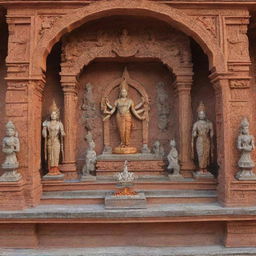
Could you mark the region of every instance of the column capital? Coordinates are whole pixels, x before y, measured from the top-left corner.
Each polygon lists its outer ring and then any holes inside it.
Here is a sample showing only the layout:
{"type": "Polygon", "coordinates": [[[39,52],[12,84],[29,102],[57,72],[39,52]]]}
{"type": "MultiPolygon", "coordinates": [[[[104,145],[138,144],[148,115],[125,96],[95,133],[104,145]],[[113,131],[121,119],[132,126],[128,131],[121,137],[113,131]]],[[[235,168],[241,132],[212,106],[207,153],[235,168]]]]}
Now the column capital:
{"type": "Polygon", "coordinates": [[[77,94],[78,92],[78,88],[77,84],[73,83],[75,84],[71,83],[61,83],[62,89],[65,95],[66,94],[77,94]]]}
{"type": "Polygon", "coordinates": [[[191,92],[192,82],[184,81],[175,81],[173,84],[173,86],[176,91],[176,92],[180,93],[178,92],[183,92],[187,91],[189,94],[190,90],[191,92]]]}

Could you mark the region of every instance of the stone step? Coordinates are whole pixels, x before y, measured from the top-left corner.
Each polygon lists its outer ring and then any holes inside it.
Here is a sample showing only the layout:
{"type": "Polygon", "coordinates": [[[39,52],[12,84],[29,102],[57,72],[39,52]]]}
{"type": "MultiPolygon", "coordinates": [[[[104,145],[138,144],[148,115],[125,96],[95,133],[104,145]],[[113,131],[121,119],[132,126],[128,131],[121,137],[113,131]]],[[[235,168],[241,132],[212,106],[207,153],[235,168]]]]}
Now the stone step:
{"type": "MultiPolygon", "coordinates": [[[[172,181],[166,176],[147,176],[145,177],[141,177],[136,181],[134,186],[136,190],[216,190],[216,180],[206,181],[199,180],[195,180],[191,178],[186,178],[181,181],[172,181]]],[[[48,191],[65,191],[88,190],[116,190],[116,181],[112,178],[103,176],[101,177],[97,177],[97,181],[93,181],[81,182],[80,180],[66,181],[42,181],[43,187],[43,191],[47,192],[48,191]]]]}
{"type": "MultiPolygon", "coordinates": [[[[147,203],[151,204],[166,203],[197,203],[216,202],[216,191],[206,190],[139,190],[136,192],[144,192],[147,199],[147,203]]],[[[114,192],[110,190],[98,190],[94,191],[90,190],[79,190],[77,191],[64,191],[44,192],[42,196],[41,203],[44,204],[74,204],[78,203],[89,204],[103,204],[105,196],[114,192]]]]}
{"type": "Polygon", "coordinates": [[[28,256],[26,255],[35,256],[96,256],[171,256],[169,255],[176,256],[245,256],[249,255],[256,256],[256,248],[226,248],[223,246],[219,246],[209,246],[181,247],[137,247],[133,246],[121,247],[111,247],[89,248],[64,248],[59,249],[53,248],[26,249],[1,249],[1,255],[4,256],[28,256]]]}

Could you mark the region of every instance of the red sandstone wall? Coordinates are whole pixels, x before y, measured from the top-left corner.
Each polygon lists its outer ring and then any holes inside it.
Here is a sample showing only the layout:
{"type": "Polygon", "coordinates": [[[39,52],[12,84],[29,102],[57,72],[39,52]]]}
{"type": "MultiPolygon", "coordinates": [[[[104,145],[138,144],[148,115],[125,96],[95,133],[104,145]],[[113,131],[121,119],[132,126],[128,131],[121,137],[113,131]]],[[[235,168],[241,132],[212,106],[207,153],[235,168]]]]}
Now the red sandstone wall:
{"type": "Polygon", "coordinates": [[[47,248],[52,247],[97,247],[120,246],[196,246],[219,245],[223,244],[224,230],[224,223],[218,222],[214,223],[143,223],[111,224],[59,224],[17,224],[13,225],[5,224],[0,224],[0,247],[32,248],[39,247],[47,248]]]}

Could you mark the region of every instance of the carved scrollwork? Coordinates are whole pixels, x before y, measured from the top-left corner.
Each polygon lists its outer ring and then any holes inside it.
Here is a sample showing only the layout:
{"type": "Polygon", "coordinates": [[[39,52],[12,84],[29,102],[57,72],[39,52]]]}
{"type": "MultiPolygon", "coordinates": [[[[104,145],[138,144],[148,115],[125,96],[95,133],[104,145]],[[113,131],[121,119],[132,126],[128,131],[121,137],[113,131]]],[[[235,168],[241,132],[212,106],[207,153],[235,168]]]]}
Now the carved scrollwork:
{"type": "Polygon", "coordinates": [[[231,89],[245,89],[250,87],[250,80],[246,79],[233,79],[235,80],[230,80],[229,84],[231,89]]]}
{"type": "Polygon", "coordinates": [[[216,17],[214,16],[198,16],[197,19],[198,21],[202,23],[202,24],[207,30],[211,32],[211,34],[215,37],[217,37],[217,30],[216,17]]]}

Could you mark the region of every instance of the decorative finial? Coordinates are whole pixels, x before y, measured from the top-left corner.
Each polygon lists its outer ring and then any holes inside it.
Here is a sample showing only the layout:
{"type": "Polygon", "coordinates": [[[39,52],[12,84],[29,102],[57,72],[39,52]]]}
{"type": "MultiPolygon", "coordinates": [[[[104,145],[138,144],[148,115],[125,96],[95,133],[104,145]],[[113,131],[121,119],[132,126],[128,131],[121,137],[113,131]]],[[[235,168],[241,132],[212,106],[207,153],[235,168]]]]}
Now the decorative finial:
{"type": "Polygon", "coordinates": [[[205,106],[203,102],[201,101],[197,109],[198,114],[200,112],[205,112],[205,106]]]}
{"type": "Polygon", "coordinates": [[[127,91],[128,91],[128,84],[125,77],[124,79],[123,77],[123,79],[120,85],[120,91],[124,89],[127,91]]]}
{"type": "Polygon", "coordinates": [[[51,113],[54,112],[56,112],[59,116],[60,110],[59,108],[58,108],[56,103],[54,99],[53,102],[50,108],[51,113]]]}
{"type": "Polygon", "coordinates": [[[127,67],[125,66],[122,76],[122,78],[128,80],[129,79],[129,75],[127,67]]]}

